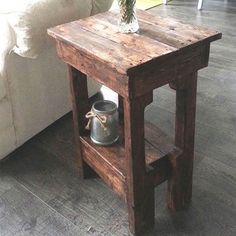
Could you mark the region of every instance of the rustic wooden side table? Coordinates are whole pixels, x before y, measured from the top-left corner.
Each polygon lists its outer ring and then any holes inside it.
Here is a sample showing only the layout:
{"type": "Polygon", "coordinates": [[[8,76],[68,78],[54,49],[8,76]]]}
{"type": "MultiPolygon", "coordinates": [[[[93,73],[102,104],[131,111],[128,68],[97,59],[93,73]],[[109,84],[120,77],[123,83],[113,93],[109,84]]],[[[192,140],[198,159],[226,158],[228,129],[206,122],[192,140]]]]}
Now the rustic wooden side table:
{"type": "Polygon", "coordinates": [[[93,170],[127,203],[128,209],[130,232],[136,235],[142,235],[143,231],[154,225],[154,187],[167,180],[168,184],[168,193],[167,204],[170,209],[175,210],[182,209],[188,206],[191,200],[193,163],[197,78],[197,71],[208,65],[210,42],[222,38],[220,33],[200,27],[182,23],[170,18],[164,18],[142,11],[138,11],[140,30],[138,34],[123,34],[117,32],[117,26],[118,12],[107,12],[84,19],[58,26],[47,31],[56,40],[58,56],[68,65],[72,96],[74,123],[79,168],[81,176],[86,177],[93,175],[93,170]],[[97,146],[91,142],[89,135],[85,130],[85,115],[90,108],[88,104],[87,76],[105,85],[118,93],[120,106],[123,110],[123,120],[121,120],[121,138],[115,145],[108,147],[97,146]],[[153,101],[153,90],[167,84],[176,90],[176,113],[175,144],[171,144],[160,129],[144,121],[144,108],[153,101]]]}

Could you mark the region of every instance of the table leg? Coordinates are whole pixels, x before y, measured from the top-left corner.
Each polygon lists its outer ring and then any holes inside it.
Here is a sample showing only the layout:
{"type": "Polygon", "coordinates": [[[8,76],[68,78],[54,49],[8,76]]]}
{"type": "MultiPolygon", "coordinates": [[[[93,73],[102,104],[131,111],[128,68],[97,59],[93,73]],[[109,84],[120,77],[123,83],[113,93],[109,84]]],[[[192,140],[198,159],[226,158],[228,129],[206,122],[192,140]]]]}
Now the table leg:
{"type": "Polygon", "coordinates": [[[69,65],[68,65],[70,85],[71,92],[71,96],[73,112],[73,117],[75,137],[76,150],[79,175],[83,178],[87,178],[96,176],[95,172],[85,163],[82,157],[80,145],[80,135],[82,135],[85,131],[86,122],[85,115],[89,110],[90,109],[88,97],[87,80],[87,76],[73,67],[69,65]]]}
{"type": "MultiPolygon", "coordinates": [[[[118,95],[118,103],[119,119],[119,123],[120,123],[122,128],[121,133],[125,134],[124,133],[124,107],[123,103],[124,105],[124,100],[122,96],[120,95],[118,95]]],[[[124,145],[124,136],[121,135],[119,139],[120,145],[124,145]]]]}
{"type": "Polygon", "coordinates": [[[118,104],[119,116],[123,121],[124,112],[123,97],[120,95],[118,95],[118,104]]]}
{"type": "Polygon", "coordinates": [[[147,105],[152,101],[152,93],[147,95],[133,100],[128,100],[124,99],[124,121],[125,143],[126,160],[127,176],[127,200],[130,232],[135,235],[143,235],[143,231],[147,228],[153,226],[154,222],[154,187],[145,179],[146,175],[146,171],[144,141],[144,110],[147,105]]]}
{"type": "Polygon", "coordinates": [[[196,102],[197,80],[197,72],[188,75],[188,80],[183,80],[185,84],[181,83],[178,86],[178,81],[176,84],[176,116],[175,139],[175,145],[183,150],[182,156],[176,159],[171,160],[170,164],[171,168],[170,175],[168,182],[168,198],[167,202],[170,209],[175,210],[179,210],[183,209],[187,207],[191,201],[192,191],[192,177],[193,171],[194,149],[195,124],[196,102]]]}

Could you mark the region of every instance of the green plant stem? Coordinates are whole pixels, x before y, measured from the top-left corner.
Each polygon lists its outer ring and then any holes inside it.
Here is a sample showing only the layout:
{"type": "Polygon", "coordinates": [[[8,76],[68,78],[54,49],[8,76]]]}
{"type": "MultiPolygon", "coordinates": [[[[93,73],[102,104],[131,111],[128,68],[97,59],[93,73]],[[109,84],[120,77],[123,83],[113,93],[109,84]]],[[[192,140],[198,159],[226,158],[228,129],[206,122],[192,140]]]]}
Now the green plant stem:
{"type": "Polygon", "coordinates": [[[137,0],[118,0],[118,3],[120,7],[122,16],[121,16],[123,21],[129,24],[130,23],[131,23],[134,17],[134,11],[135,11],[134,9],[136,1],[137,0]]]}

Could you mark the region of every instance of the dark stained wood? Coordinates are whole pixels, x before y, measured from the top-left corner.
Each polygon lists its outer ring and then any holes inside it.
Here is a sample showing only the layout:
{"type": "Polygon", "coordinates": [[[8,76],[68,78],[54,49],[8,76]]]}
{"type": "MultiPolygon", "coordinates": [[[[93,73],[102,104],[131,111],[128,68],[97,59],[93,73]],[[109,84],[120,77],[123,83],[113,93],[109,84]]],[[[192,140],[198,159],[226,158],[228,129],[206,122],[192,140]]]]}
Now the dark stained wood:
{"type": "MultiPolygon", "coordinates": [[[[174,48],[178,48],[182,47],[187,44],[182,36],[177,36],[170,32],[166,36],[165,30],[159,30],[159,27],[158,29],[152,25],[149,24],[149,22],[144,22],[141,17],[141,15],[139,15],[139,26],[140,24],[139,34],[135,34],[135,41],[141,37],[144,37],[141,35],[145,35],[149,37],[151,42],[153,41],[156,43],[157,38],[160,46],[162,42],[165,46],[168,45],[174,49],[174,48]]],[[[106,17],[102,15],[98,18],[95,19],[99,21],[99,24],[102,24],[105,29],[108,30],[108,29],[117,32],[116,21],[117,19],[115,18],[113,13],[107,13],[106,17]]],[[[139,48],[135,50],[140,50],[143,48],[139,48]]],[[[141,42],[142,47],[143,46],[143,42],[141,42]]],[[[96,24],[94,27],[96,30],[96,24]]],[[[140,12],[138,11],[138,13],[142,13],[140,12]]],[[[151,53],[155,53],[157,52],[153,52],[151,53]]],[[[146,47],[145,44],[144,47],[146,47]]]]}
{"type": "MultiPolygon", "coordinates": [[[[183,43],[181,47],[180,45],[178,48],[182,48],[191,47],[196,44],[209,43],[213,41],[217,40],[221,38],[221,33],[209,29],[202,26],[199,26],[191,24],[181,22],[173,18],[169,17],[163,17],[156,15],[154,15],[146,11],[138,11],[138,16],[140,20],[140,21],[152,26],[156,32],[156,34],[153,38],[157,38],[158,42],[163,40],[159,39],[158,34],[162,31],[162,35],[169,36],[170,34],[170,37],[178,39],[178,36],[182,38],[181,42],[183,43]]],[[[162,43],[166,43],[165,41],[162,43]]]]}
{"type": "Polygon", "coordinates": [[[177,159],[171,159],[170,161],[171,169],[170,173],[170,177],[168,181],[168,207],[173,210],[178,210],[186,208],[190,204],[192,195],[192,179],[193,171],[194,149],[195,125],[196,103],[197,79],[197,73],[193,73],[189,75],[189,79],[186,84],[185,88],[178,88],[178,81],[176,84],[176,119],[175,142],[176,146],[183,150],[183,154],[177,159]]]}
{"type": "Polygon", "coordinates": [[[118,14],[114,12],[108,12],[96,15],[88,18],[58,26],[48,30],[48,33],[57,40],[57,49],[59,57],[82,72],[92,77],[101,83],[105,84],[124,97],[134,97],[146,94],[150,90],[161,86],[182,75],[183,72],[187,73],[207,66],[207,62],[200,59],[207,58],[202,54],[209,54],[209,43],[214,40],[221,38],[221,33],[208,30],[202,27],[181,23],[174,19],[157,17],[143,11],[139,11],[140,20],[145,30],[141,28],[139,33],[135,34],[122,34],[117,32],[117,24],[118,14]],[[135,85],[135,89],[129,89],[129,76],[138,81],[135,85]],[[175,41],[167,40],[170,38],[178,40],[178,36],[182,37],[180,45],[177,45],[175,41]],[[149,83],[149,87],[143,92],[141,88],[145,82],[149,83]],[[156,36],[161,29],[162,33],[162,39],[156,36]],[[163,68],[163,64],[167,66],[168,72],[163,68]],[[154,35],[153,31],[157,32],[154,35]],[[167,60],[170,64],[166,63],[167,60]]]}
{"type": "Polygon", "coordinates": [[[142,47],[145,50],[143,52],[153,56],[160,52],[160,46],[162,46],[161,51],[170,49],[174,50],[193,46],[193,44],[200,44],[202,43],[201,39],[206,41],[204,43],[213,41],[219,39],[222,35],[216,31],[212,31],[204,27],[200,27],[196,25],[192,25],[184,23],[172,18],[168,17],[161,17],[157,15],[154,16],[147,11],[143,11],[137,10],[140,28],[138,33],[134,34],[130,37],[130,35],[125,35],[122,37],[117,31],[117,19],[120,15],[116,11],[98,15],[90,18],[89,21],[85,20],[80,24],[80,28],[81,27],[97,34],[102,30],[103,36],[108,38],[111,37],[111,32],[115,33],[114,34],[113,40],[125,46],[129,46],[133,42],[135,47],[142,45],[141,48],[136,48],[136,50],[140,50],[140,53],[142,47]],[[155,46],[159,46],[156,53],[151,51],[155,46]],[[142,42],[145,37],[146,45],[142,42]]]}
{"type": "Polygon", "coordinates": [[[144,120],[144,110],[146,106],[152,102],[152,93],[134,100],[130,100],[124,99],[124,127],[125,149],[125,164],[127,172],[127,202],[128,210],[129,226],[130,232],[136,235],[142,235],[144,230],[148,228],[153,226],[154,222],[154,203],[155,205],[154,196],[154,187],[151,182],[146,181],[146,165],[145,161],[144,120]]]}
{"type": "Polygon", "coordinates": [[[85,136],[86,137],[81,137],[83,158],[98,174],[121,198],[126,199],[126,174],[124,162],[124,149],[119,145],[115,145],[107,148],[101,147],[103,146],[98,146],[92,143],[90,138],[85,136]]]}
{"type": "MultiPolygon", "coordinates": [[[[197,26],[182,23],[170,18],[164,18],[147,13],[143,11],[138,11],[141,24],[140,33],[131,34],[122,34],[116,31],[118,14],[114,12],[103,13],[88,18],[58,26],[47,32],[56,39],[58,55],[63,61],[79,70],[78,74],[85,74],[116,91],[119,95],[121,132],[120,142],[110,147],[101,147],[94,145],[85,131],[80,134],[76,130],[78,142],[80,137],[80,145],[78,149],[81,153],[80,158],[81,163],[86,162],[88,167],[82,169],[88,173],[86,169],[91,168],[122,198],[126,201],[128,209],[129,228],[131,233],[137,236],[143,235],[144,231],[154,225],[154,187],[168,179],[168,205],[171,210],[178,210],[187,207],[191,201],[192,191],[192,183],[196,98],[196,92],[197,70],[208,66],[210,43],[215,40],[221,38],[221,33],[197,26]],[[144,126],[144,108],[153,101],[153,89],[169,84],[176,84],[176,125],[175,146],[169,145],[168,138],[151,125],[144,126]]],[[[85,104],[88,100],[87,95],[74,92],[76,108],[72,111],[80,116],[77,120],[82,124],[85,113],[85,104]]],[[[88,91],[84,83],[80,89],[88,91]]],[[[79,129],[79,125],[75,123],[75,129],[79,129]]]]}
{"type": "MultiPolygon", "coordinates": [[[[116,71],[122,75],[126,75],[128,69],[142,64],[150,60],[154,57],[159,57],[168,53],[176,50],[168,45],[163,45],[162,43],[158,46],[158,50],[153,57],[149,55],[151,53],[151,49],[145,53],[138,52],[134,47],[129,47],[125,46],[126,42],[130,42],[131,40],[129,35],[119,34],[117,41],[111,40],[113,36],[113,32],[109,31],[107,35],[103,36],[103,28],[96,32],[89,30],[88,25],[90,20],[89,18],[84,21],[75,21],[68,24],[53,28],[52,30],[49,30],[49,34],[62,42],[66,42],[65,41],[77,49],[83,51],[90,57],[94,58],[95,61],[99,61],[101,62],[110,68],[114,68],[116,71]],[[81,48],[82,43],[84,45],[81,48]],[[108,39],[108,34],[110,36],[108,39]],[[81,44],[78,44],[79,41],[81,44]],[[122,61],[122,63],[118,62],[122,61]]],[[[149,39],[144,37],[144,39],[148,41],[149,39]]]]}
{"type": "Polygon", "coordinates": [[[86,178],[95,176],[95,174],[93,170],[85,163],[81,155],[80,140],[80,135],[82,135],[85,133],[85,129],[86,123],[85,115],[89,110],[90,108],[88,96],[87,81],[87,76],[74,68],[70,66],[68,66],[69,77],[71,93],[71,97],[73,112],[74,127],[77,157],[78,171],[81,177],[86,178]]]}
{"type": "Polygon", "coordinates": [[[100,62],[96,62],[96,63],[82,51],[80,52],[75,48],[70,45],[64,43],[58,42],[57,43],[57,51],[58,55],[63,61],[72,66],[75,68],[80,68],[80,71],[84,73],[88,76],[96,80],[102,84],[105,84],[112,89],[123,96],[128,96],[128,89],[126,83],[125,75],[121,75],[114,69],[109,69],[109,70],[100,62]]]}
{"type": "MultiPolygon", "coordinates": [[[[99,146],[94,144],[89,137],[88,134],[81,137],[82,148],[82,152],[84,159],[101,177],[120,197],[127,201],[126,192],[127,189],[126,182],[127,173],[125,161],[125,150],[123,145],[123,133],[120,134],[120,140],[115,144],[111,146],[107,147],[99,146]]],[[[149,182],[154,186],[155,186],[168,179],[168,172],[166,171],[169,164],[167,159],[172,158],[176,159],[181,155],[182,151],[176,147],[174,145],[162,131],[153,125],[149,122],[145,122],[145,154],[146,172],[153,172],[148,174],[151,176],[149,182]],[[165,161],[161,162],[161,159],[165,159],[165,161]],[[159,169],[163,169],[163,171],[158,171],[159,169]],[[161,165],[164,168],[160,168],[161,165]]],[[[123,132],[123,125],[121,125],[120,130],[123,132]]]]}
{"type": "Polygon", "coordinates": [[[188,74],[192,72],[192,71],[196,71],[203,68],[207,66],[208,64],[207,58],[209,57],[209,44],[205,44],[207,45],[202,45],[194,47],[186,51],[184,50],[180,52],[173,57],[171,55],[167,55],[160,60],[157,64],[153,61],[143,66],[142,70],[137,70],[133,71],[131,68],[129,72],[135,79],[135,83],[134,86],[133,93],[137,96],[144,94],[151,89],[154,89],[169,83],[174,80],[184,80],[188,74]]]}
{"type": "Polygon", "coordinates": [[[162,155],[167,155],[167,153],[172,153],[173,151],[173,150],[177,149],[177,148],[173,146],[172,142],[168,136],[159,128],[151,123],[146,121],[145,124],[145,139],[150,143],[162,153],[162,155]]]}
{"type": "MultiPolygon", "coordinates": [[[[135,52],[141,58],[140,54],[144,54],[148,60],[154,57],[159,57],[160,55],[175,51],[176,49],[175,47],[166,45],[165,43],[160,42],[155,39],[150,38],[145,35],[139,34],[123,34],[117,32],[117,21],[116,23],[117,18],[114,18],[114,14],[109,12],[104,15],[103,14],[98,17],[91,17],[88,22],[87,20],[81,24],[75,26],[82,28],[85,30],[89,29],[89,31],[95,34],[99,34],[98,30],[99,31],[102,27],[102,36],[112,41],[121,45],[128,51],[127,48],[131,48],[132,49],[129,53],[135,52]]],[[[128,64],[129,68],[132,64],[128,64]]],[[[76,21],[75,24],[79,24],[76,21]]],[[[140,63],[140,61],[139,61],[135,63],[140,63]]]]}
{"type": "MultiPolygon", "coordinates": [[[[235,22],[236,18],[236,1],[231,1],[211,0],[205,1],[204,9],[201,13],[196,10],[197,0],[182,1],[173,0],[166,6],[161,5],[152,9],[153,14],[163,16],[167,15],[190,23],[206,25],[220,29],[225,33],[223,39],[215,43],[211,50],[210,64],[208,68],[199,72],[198,89],[198,99],[196,133],[193,201],[190,208],[186,211],[170,214],[166,209],[165,201],[166,183],[155,189],[156,214],[155,219],[156,226],[148,235],[164,235],[168,236],[179,235],[220,235],[235,236],[236,202],[236,173],[235,142],[236,138],[235,119],[235,104],[236,72],[235,68],[236,52],[235,22]]],[[[115,236],[128,235],[127,215],[125,204],[108,189],[101,180],[97,179],[86,181],[80,180],[72,170],[75,156],[75,147],[73,137],[72,116],[69,114],[56,122],[12,154],[7,159],[0,162],[0,234],[4,235],[90,235],[110,235],[115,236]]],[[[175,105],[174,101],[175,93],[166,86],[154,91],[154,103],[148,107],[145,114],[149,120],[160,127],[170,136],[174,135],[174,121],[175,105]]]]}
{"type": "Polygon", "coordinates": [[[123,122],[124,108],[123,101],[123,97],[120,95],[118,95],[118,105],[119,115],[121,119],[122,117],[122,122],[123,122]]]}

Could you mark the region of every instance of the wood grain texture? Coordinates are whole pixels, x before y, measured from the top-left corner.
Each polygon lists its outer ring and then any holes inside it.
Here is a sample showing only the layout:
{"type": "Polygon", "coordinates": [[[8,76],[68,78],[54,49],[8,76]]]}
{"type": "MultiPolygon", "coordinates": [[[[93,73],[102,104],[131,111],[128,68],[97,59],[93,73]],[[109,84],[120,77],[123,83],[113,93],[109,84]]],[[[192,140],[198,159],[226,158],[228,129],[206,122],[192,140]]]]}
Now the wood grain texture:
{"type": "MultiPolygon", "coordinates": [[[[83,106],[88,99],[83,93],[79,93],[73,89],[72,94],[76,103],[73,113],[77,116],[79,110],[80,118],[75,125],[75,131],[80,137],[78,148],[80,154],[80,161],[84,172],[89,172],[89,166],[121,197],[126,201],[128,209],[129,228],[131,233],[137,236],[142,234],[154,225],[154,186],[168,179],[168,207],[174,210],[180,210],[189,205],[192,194],[192,183],[194,140],[196,100],[196,90],[197,70],[207,66],[209,58],[210,42],[221,38],[221,33],[196,26],[181,23],[171,18],[163,18],[141,11],[137,11],[145,31],[133,34],[126,34],[118,33],[116,29],[117,25],[114,19],[118,18],[118,13],[108,12],[84,19],[59,26],[49,29],[48,33],[56,39],[58,55],[63,61],[79,70],[78,74],[87,74],[97,81],[111,88],[119,94],[119,102],[121,113],[121,124],[123,124],[120,144],[116,144],[111,147],[96,147],[84,133],[79,134],[76,129],[80,129],[78,122],[83,122],[84,111],[83,106]],[[166,140],[152,132],[151,137],[155,144],[148,141],[148,145],[145,144],[144,112],[146,106],[153,102],[153,89],[169,84],[176,84],[176,137],[175,142],[178,148],[166,145],[166,140]],[[156,158],[155,146],[165,146],[157,151],[163,158],[156,158]],[[163,32],[161,38],[156,37],[151,31],[163,32]],[[102,78],[101,73],[106,73],[102,78]],[[87,162],[87,168],[83,163],[87,162]]],[[[87,90],[83,83],[80,89],[87,90]]]]}
{"type": "Polygon", "coordinates": [[[40,199],[36,196],[27,188],[23,185],[19,183],[16,179],[11,176],[7,175],[7,171],[6,171],[1,168],[0,175],[0,236],[11,235],[37,235],[35,236],[44,235],[81,235],[82,231],[77,227],[69,220],[56,212],[55,210],[51,208],[40,199]]]}
{"type": "MultiPolygon", "coordinates": [[[[117,27],[118,13],[110,12],[99,14],[94,16],[58,26],[48,31],[49,34],[60,41],[68,43],[74,47],[86,53],[95,59],[101,61],[115,69],[122,74],[125,74],[129,68],[136,67],[154,58],[160,58],[166,54],[172,53],[178,49],[173,45],[167,45],[165,41],[159,42],[157,37],[150,38],[148,34],[146,35],[141,29],[139,33],[133,35],[118,33],[114,27],[117,27]],[[145,45],[147,42],[147,46],[144,46],[145,53],[138,52],[137,45],[145,45]],[[123,63],[119,63],[121,59],[123,63]],[[154,53],[153,49],[157,50],[154,53]]],[[[173,32],[177,35],[182,35],[184,39],[185,43],[181,48],[184,48],[199,44],[210,42],[220,38],[221,34],[215,31],[211,31],[202,27],[189,25],[181,23],[174,19],[155,16],[144,11],[138,11],[138,13],[140,20],[144,24],[153,25],[153,31],[161,29],[163,30],[166,38],[173,32]]]]}
{"type": "Polygon", "coordinates": [[[96,176],[94,172],[83,160],[81,150],[80,135],[82,135],[85,133],[85,129],[86,123],[85,115],[90,109],[89,101],[88,96],[87,80],[87,76],[74,68],[70,66],[68,66],[69,77],[71,93],[71,98],[73,111],[74,129],[76,146],[77,154],[77,159],[78,171],[81,177],[86,178],[94,176],[96,176]]]}
{"type": "Polygon", "coordinates": [[[183,209],[189,206],[192,196],[192,181],[193,169],[194,151],[195,129],[196,100],[197,84],[197,73],[189,74],[189,79],[186,84],[185,88],[178,88],[178,81],[176,84],[176,115],[175,138],[175,142],[176,146],[183,150],[183,154],[177,159],[171,159],[170,162],[171,166],[170,177],[168,181],[168,198],[167,200],[169,209],[176,210],[183,209]]]}
{"type": "Polygon", "coordinates": [[[121,75],[114,69],[107,69],[105,65],[100,62],[95,62],[83,52],[78,52],[75,48],[70,45],[64,44],[58,41],[57,46],[57,51],[58,55],[63,61],[72,66],[75,68],[79,68],[79,70],[83,73],[96,80],[102,84],[105,84],[112,89],[123,96],[128,96],[129,93],[128,90],[126,75],[121,75]]]}
{"type": "Polygon", "coordinates": [[[145,148],[144,119],[144,110],[146,106],[152,102],[152,93],[134,100],[128,100],[124,99],[124,128],[125,150],[125,165],[127,172],[127,176],[126,180],[127,186],[127,202],[129,222],[129,228],[131,233],[135,235],[142,235],[144,231],[154,225],[154,214],[155,216],[154,207],[154,187],[151,182],[148,182],[146,178],[145,148]]]}
{"type": "MultiPolygon", "coordinates": [[[[185,22],[202,25],[219,29],[224,35],[223,39],[212,45],[209,67],[199,72],[196,129],[195,162],[192,203],[188,211],[179,212],[171,214],[166,210],[165,199],[166,185],[164,184],[155,189],[155,228],[144,236],[164,235],[169,236],[176,235],[191,235],[195,236],[206,235],[222,235],[235,236],[236,207],[235,142],[236,137],[235,122],[236,118],[234,112],[236,108],[235,85],[236,72],[235,67],[236,54],[235,47],[235,23],[236,4],[233,0],[223,4],[218,0],[211,0],[205,1],[205,9],[200,13],[196,11],[196,0],[185,1],[173,0],[166,7],[160,6],[150,10],[153,14],[165,17],[170,16],[185,22]]],[[[125,204],[103,184],[102,180],[96,179],[83,181],[79,179],[77,173],[73,171],[75,164],[73,160],[77,158],[75,148],[73,136],[73,126],[71,114],[69,114],[35,137],[14,153],[5,161],[0,163],[0,232],[4,235],[59,235],[128,236],[128,218],[125,204]],[[9,190],[16,187],[18,190],[9,190]]],[[[165,87],[154,91],[154,103],[148,107],[145,115],[151,122],[160,127],[170,136],[174,136],[175,92],[165,87]]]]}
{"type": "MultiPolygon", "coordinates": [[[[127,201],[126,190],[127,192],[127,187],[126,183],[127,173],[125,162],[125,149],[123,145],[123,129],[124,131],[123,124],[120,128],[121,132],[119,142],[109,147],[105,147],[94,145],[88,135],[81,137],[82,151],[84,159],[101,177],[120,197],[127,201]]],[[[154,126],[149,122],[145,122],[145,162],[146,168],[145,172],[153,172],[149,173],[150,177],[150,183],[155,186],[168,179],[168,163],[167,158],[174,159],[181,155],[182,151],[176,147],[161,130],[154,126]],[[161,159],[165,159],[165,161],[161,161],[161,159]],[[159,169],[163,169],[162,171],[159,169]]]]}
{"type": "MultiPolygon", "coordinates": [[[[57,231],[55,227],[54,220],[42,221],[40,227],[41,231],[34,231],[35,235],[40,236],[40,232],[47,234],[51,232],[62,236],[66,227],[66,234],[74,236],[88,234],[87,230],[91,227],[90,234],[95,235],[115,236],[128,235],[128,219],[125,204],[104,185],[102,181],[96,179],[83,181],[79,179],[77,173],[72,171],[72,156],[68,156],[68,149],[75,157],[74,147],[72,114],[70,114],[54,124],[25,145],[4,162],[0,164],[0,194],[6,191],[10,194],[0,195],[5,201],[5,205],[0,205],[0,213],[1,219],[0,224],[1,232],[14,232],[18,236],[22,231],[26,236],[29,231],[25,231],[15,219],[19,219],[22,223],[29,222],[44,209],[45,215],[49,215],[48,208],[53,210],[54,217],[68,219],[69,225],[63,220],[59,220],[57,231]],[[27,205],[27,218],[12,211],[12,207],[19,209],[19,204],[27,198],[25,194],[14,194],[14,202],[12,192],[7,191],[15,184],[19,187],[23,185],[30,199],[34,194],[41,202],[40,206],[34,202],[27,205]],[[58,146],[62,148],[58,154],[58,146]],[[7,217],[11,213],[11,218],[7,217]]],[[[235,191],[236,173],[234,167],[225,164],[205,155],[195,167],[194,177],[193,202],[188,211],[171,214],[166,210],[165,200],[166,184],[160,185],[155,191],[155,210],[156,214],[155,221],[156,226],[151,232],[145,235],[184,235],[225,235],[234,236],[235,229],[234,225],[236,214],[235,210],[236,204],[235,191]]],[[[202,132],[197,134],[197,138],[201,137],[202,132]]],[[[155,118],[160,110],[156,109],[155,118]]],[[[36,229],[40,228],[37,221],[36,229]]]]}
{"type": "Polygon", "coordinates": [[[207,66],[207,60],[201,60],[206,57],[202,54],[209,54],[209,43],[222,37],[220,32],[208,30],[205,27],[193,26],[179,22],[175,19],[158,17],[143,11],[138,11],[141,27],[139,33],[133,34],[124,34],[117,32],[117,25],[118,13],[114,12],[108,12],[96,15],[88,18],[58,26],[48,30],[48,33],[57,40],[57,48],[59,57],[67,63],[71,65],[90,76],[101,83],[106,85],[124,97],[134,97],[144,95],[149,90],[154,89],[168,83],[176,78],[183,76],[183,72],[187,74],[194,70],[207,66]],[[129,75],[134,80],[140,80],[134,85],[135,89],[130,89],[129,75]],[[144,83],[148,83],[149,87],[142,89],[144,83]],[[163,65],[167,65],[168,69],[164,69],[163,65]],[[186,72],[181,68],[189,69],[186,72]],[[170,64],[166,63],[167,60],[170,64]]]}

